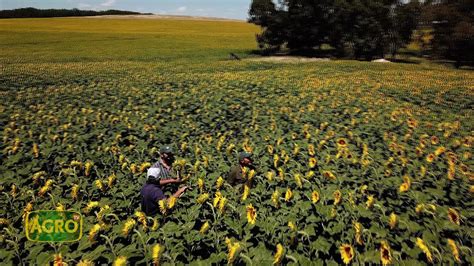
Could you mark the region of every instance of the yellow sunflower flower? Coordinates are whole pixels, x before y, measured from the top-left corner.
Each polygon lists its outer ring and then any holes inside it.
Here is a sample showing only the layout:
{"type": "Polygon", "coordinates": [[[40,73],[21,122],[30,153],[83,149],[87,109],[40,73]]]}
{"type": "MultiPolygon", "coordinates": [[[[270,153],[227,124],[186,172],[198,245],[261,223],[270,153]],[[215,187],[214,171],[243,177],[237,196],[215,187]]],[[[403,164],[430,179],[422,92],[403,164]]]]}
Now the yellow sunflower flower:
{"type": "Polygon", "coordinates": [[[392,261],[392,257],[390,247],[387,241],[382,241],[381,243],[380,250],[380,254],[382,265],[387,266],[385,265],[389,265],[392,261]]]}
{"type": "Polygon", "coordinates": [[[201,194],[198,198],[197,201],[199,204],[203,204],[205,202],[209,199],[209,194],[207,193],[203,193],[205,194],[201,194]]]}
{"type": "Polygon", "coordinates": [[[313,191],[311,195],[312,204],[313,202],[314,204],[318,202],[320,198],[320,196],[318,192],[317,191],[313,191]]]}
{"type": "Polygon", "coordinates": [[[127,258],[124,256],[120,256],[116,258],[113,264],[113,266],[125,266],[127,263],[127,258]]]}
{"type": "Polygon", "coordinates": [[[160,264],[160,256],[164,249],[164,247],[163,246],[159,244],[155,244],[152,249],[152,252],[153,264],[156,266],[160,264]]]}
{"type": "Polygon", "coordinates": [[[373,195],[369,195],[368,198],[367,203],[366,201],[366,206],[367,208],[371,208],[374,204],[375,200],[373,195]]]}
{"type": "Polygon", "coordinates": [[[201,227],[199,231],[201,234],[204,234],[208,231],[209,227],[209,223],[207,220],[201,227]]]}
{"type": "Polygon", "coordinates": [[[247,217],[248,223],[253,224],[251,225],[255,224],[257,215],[257,211],[256,210],[252,205],[253,204],[248,204],[246,208],[247,212],[247,217]]]}
{"type": "Polygon", "coordinates": [[[458,263],[462,263],[461,262],[459,251],[454,240],[450,239],[448,239],[448,245],[451,249],[453,255],[455,259],[458,263]]]}
{"type": "Polygon", "coordinates": [[[341,202],[342,194],[339,190],[337,190],[333,193],[334,201],[334,205],[338,205],[341,202]]]}
{"type": "Polygon", "coordinates": [[[126,238],[130,232],[136,224],[136,221],[134,219],[130,218],[125,222],[125,223],[122,229],[122,233],[126,238]]]}
{"type": "Polygon", "coordinates": [[[390,229],[392,229],[393,230],[396,226],[398,222],[398,218],[396,214],[393,212],[392,212],[389,217],[389,221],[390,229]]]}
{"type": "Polygon", "coordinates": [[[453,208],[449,208],[448,211],[448,217],[451,222],[457,225],[460,225],[460,216],[458,212],[454,209],[453,208]]]}
{"type": "Polygon", "coordinates": [[[290,188],[287,188],[285,195],[285,201],[288,202],[290,201],[293,196],[293,193],[290,188]]]}
{"type": "Polygon", "coordinates": [[[354,225],[354,229],[356,233],[355,238],[356,238],[356,242],[360,245],[363,245],[364,241],[363,243],[362,232],[363,228],[361,223],[357,222],[355,222],[354,225]]]}
{"type": "Polygon", "coordinates": [[[284,248],[281,244],[277,244],[277,248],[276,252],[274,256],[274,259],[273,264],[280,264],[282,261],[284,253],[284,248]]]}
{"type": "Polygon", "coordinates": [[[426,246],[424,242],[421,238],[417,238],[416,244],[425,254],[429,262],[432,263],[433,261],[432,253],[431,252],[427,246],[426,246]]]}
{"type": "Polygon", "coordinates": [[[250,189],[248,185],[246,183],[244,186],[243,196],[242,194],[241,201],[245,201],[249,195],[250,193],[250,189]]]}
{"type": "Polygon", "coordinates": [[[354,257],[354,250],[352,246],[348,244],[342,244],[339,249],[341,254],[341,257],[343,261],[346,265],[348,265],[354,257]]]}
{"type": "Polygon", "coordinates": [[[219,176],[216,182],[216,188],[219,189],[221,188],[224,183],[224,178],[223,180],[222,176],[219,176]]]}
{"type": "Polygon", "coordinates": [[[278,190],[275,190],[272,194],[272,195],[271,199],[273,204],[277,209],[279,206],[279,198],[280,194],[278,190]]]}

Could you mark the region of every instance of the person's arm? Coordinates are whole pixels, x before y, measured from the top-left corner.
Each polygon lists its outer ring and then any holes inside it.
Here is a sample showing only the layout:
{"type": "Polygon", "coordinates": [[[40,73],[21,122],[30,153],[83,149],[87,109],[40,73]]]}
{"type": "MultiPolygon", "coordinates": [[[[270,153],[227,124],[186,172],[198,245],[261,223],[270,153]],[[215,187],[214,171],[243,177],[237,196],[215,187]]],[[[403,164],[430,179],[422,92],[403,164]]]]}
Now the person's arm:
{"type": "Polygon", "coordinates": [[[178,198],[187,190],[185,189],[189,189],[188,188],[187,186],[184,186],[180,188],[173,194],[173,197],[178,198]]]}
{"type": "Polygon", "coordinates": [[[177,179],[160,179],[160,185],[165,185],[173,183],[180,183],[181,181],[181,179],[179,178],[175,178],[177,179]]]}

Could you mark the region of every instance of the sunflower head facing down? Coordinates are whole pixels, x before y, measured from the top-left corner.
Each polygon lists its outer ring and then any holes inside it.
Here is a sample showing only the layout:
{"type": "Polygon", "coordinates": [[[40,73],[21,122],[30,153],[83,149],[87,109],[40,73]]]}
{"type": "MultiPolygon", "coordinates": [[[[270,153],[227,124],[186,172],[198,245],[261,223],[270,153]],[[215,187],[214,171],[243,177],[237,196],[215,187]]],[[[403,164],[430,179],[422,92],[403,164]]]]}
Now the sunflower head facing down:
{"type": "Polygon", "coordinates": [[[389,265],[392,261],[392,257],[390,247],[387,241],[383,241],[381,242],[380,251],[381,261],[384,266],[387,265],[389,265]]]}
{"type": "Polygon", "coordinates": [[[460,225],[460,216],[458,212],[454,209],[453,208],[449,208],[448,210],[448,214],[449,220],[453,223],[457,225],[460,225]]]}

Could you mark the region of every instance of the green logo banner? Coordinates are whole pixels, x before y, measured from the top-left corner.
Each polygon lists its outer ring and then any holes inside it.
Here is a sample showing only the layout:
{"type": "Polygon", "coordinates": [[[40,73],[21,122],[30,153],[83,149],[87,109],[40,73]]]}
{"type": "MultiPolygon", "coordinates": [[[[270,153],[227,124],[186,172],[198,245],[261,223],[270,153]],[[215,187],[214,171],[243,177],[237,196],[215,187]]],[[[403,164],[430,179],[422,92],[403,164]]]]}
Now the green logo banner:
{"type": "Polygon", "coordinates": [[[28,213],[25,222],[26,238],[31,241],[48,242],[71,242],[78,241],[82,237],[83,221],[81,214],[79,212],[71,211],[40,210],[38,211],[33,211],[28,213]]]}

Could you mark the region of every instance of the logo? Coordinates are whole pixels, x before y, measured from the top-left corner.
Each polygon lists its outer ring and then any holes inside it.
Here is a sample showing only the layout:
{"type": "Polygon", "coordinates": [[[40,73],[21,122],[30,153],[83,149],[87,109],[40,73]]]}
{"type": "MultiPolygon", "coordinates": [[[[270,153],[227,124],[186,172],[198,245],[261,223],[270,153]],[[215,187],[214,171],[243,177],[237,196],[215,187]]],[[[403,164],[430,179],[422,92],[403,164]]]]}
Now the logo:
{"type": "Polygon", "coordinates": [[[72,211],[39,210],[41,211],[33,211],[28,213],[26,217],[25,224],[26,236],[28,240],[42,242],[72,242],[80,240],[82,236],[83,219],[80,213],[72,211]]]}

